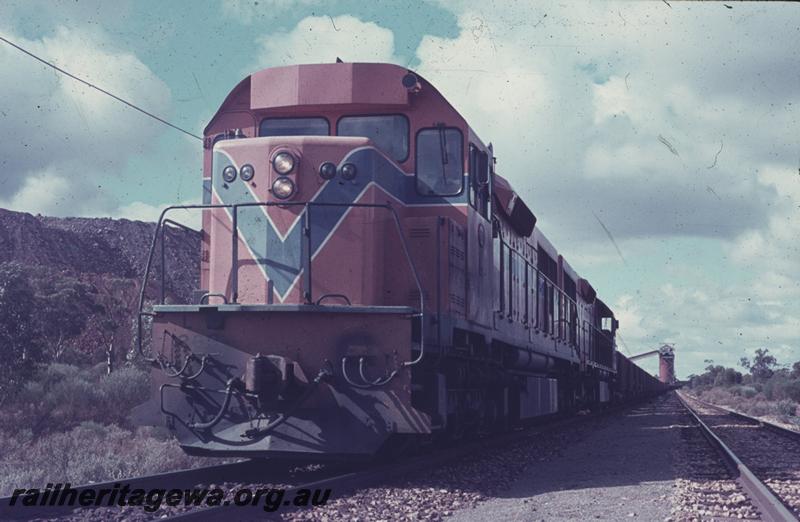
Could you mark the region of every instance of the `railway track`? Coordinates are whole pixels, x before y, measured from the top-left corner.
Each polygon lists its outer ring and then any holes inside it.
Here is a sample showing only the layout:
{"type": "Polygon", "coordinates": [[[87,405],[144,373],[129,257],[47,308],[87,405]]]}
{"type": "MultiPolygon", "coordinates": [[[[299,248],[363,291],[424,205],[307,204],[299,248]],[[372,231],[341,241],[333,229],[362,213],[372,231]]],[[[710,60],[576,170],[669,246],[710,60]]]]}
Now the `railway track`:
{"type": "MultiPolygon", "coordinates": [[[[399,462],[358,467],[326,466],[315,468],[300,468],[261,461],[249,461],[94,484],[74,488],[78,490],[111,488],[118,484],[127,485],[131,488],[153,489],[220,488],[226,492],[225,503],[219,506],[163,506],[155,512],[145,512],[141,506],[78,508],[60,507],[35,507],[9,506],[10,497],[0,499],[0,520],[19,519],[116,520],[136,521],[159,520],[239,520],[262,519],[271,513],[265,513],[262,503],[252,507],[233,507],[233,492],[246,488],[252,491],[278,488],[284,490],[283,498],[292,499],[301,490],[331,490],[331,500],[353,491],[384,483],[426,470],[432,470],[463,459],[505,448],[529,438],[551,433],[584,423],[630,405],[584,416],[554,418],[540,424],[497,435],[481,437],[434,451],[425,451],[399,462]]],[[[271,515],[286,515],[296,508],[290,502],[271,515]]]]}
{"type": "Polygon", "coordinates": [[[800,433],[721,407],[706,403],[683,393],[677,392],[678,397],[697,423],[706,439],[717,449],[736,478],[739,485],[757,510],[760,519],[778,521],[797,520],[800,515],[800,433]]]}

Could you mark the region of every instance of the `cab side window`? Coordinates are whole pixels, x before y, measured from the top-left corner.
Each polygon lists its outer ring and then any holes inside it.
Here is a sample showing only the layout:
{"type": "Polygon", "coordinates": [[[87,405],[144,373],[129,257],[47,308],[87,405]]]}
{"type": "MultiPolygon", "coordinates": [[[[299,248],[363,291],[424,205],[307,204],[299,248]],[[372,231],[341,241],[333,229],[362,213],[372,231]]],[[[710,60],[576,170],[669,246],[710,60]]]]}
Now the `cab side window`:
{"type": "Polygon", "coordinates": [[[433,196],[452,196],[461,194],[463,187],[463,137],[459,128],[439,127],[423,129],[418,132],[416,138],[416,187],[419,194],[433,196]]]}
{"type": "Polygon", "coordinates": [[[476,209],[483,217],[488,219],[490,194],[489,173],[489,163],[488,154],[470,143],[469,170],[469,201],[472,207],[476,209]]]}

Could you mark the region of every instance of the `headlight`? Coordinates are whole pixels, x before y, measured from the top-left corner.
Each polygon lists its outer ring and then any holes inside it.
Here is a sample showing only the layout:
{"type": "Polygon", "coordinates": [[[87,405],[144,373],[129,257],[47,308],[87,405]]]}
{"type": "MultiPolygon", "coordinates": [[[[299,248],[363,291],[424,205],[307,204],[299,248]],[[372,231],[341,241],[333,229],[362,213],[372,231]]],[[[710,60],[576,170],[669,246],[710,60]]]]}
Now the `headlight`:
{"type": "Polygon", "coordinates": [[[357,172],[356,165],[349,163],[345,163],[341,168],[341,175],[343,179],[348,180],[353,180],[356,176],[357,172]]]}
{"type": "Polygon", "coordinates": [[[253,179],[255,171],[253,166],[249,164],[245,164],[247,165],[242,166],[240,172],[240,176],[243,181],[249,181],[253,179]]]}
{"type": "Polygon", "coordinates": [[[273,182],[272,189],[273,195],[278,198],[283,200],[289,198],[293,194],[295,190],[295,186],[292,180],[286,177],[279,177],[273,182]]]}
{"type": "Polygon", "coordinates": [[[274,157],[272,163],[274,170],[281,175],[285,175],[291,173],[295,166],[295,159],[293,155],[287,152],[281,152],[274,157]]]}
{"type": "Polygon", "coordinates": [[[224,168],[222,174],[224,181],[229,183],[233,182],[236,178],[237,172],[235,167],[229,165],[224,168]]]}
{"type": "Polygon", "coordinates": [[[333,163],[329,162],[325,162],[320,165],[319,169],[319,173],[320,177],[326,180],[332,179],[336,173],[336,167],[333,163]]]}

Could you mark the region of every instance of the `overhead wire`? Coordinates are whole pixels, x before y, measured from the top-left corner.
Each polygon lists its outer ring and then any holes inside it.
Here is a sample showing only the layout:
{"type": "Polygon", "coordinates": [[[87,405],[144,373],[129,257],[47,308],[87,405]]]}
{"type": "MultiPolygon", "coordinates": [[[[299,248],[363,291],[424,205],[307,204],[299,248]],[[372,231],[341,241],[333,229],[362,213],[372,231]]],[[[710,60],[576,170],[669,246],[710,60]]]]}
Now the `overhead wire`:
{"type": "Polygon", "coordinates": [[[192,137],[202,141],[203,138],[144,109],[131,102],[120,97],[86,80],[81,78],[50,62],[0,35],[1,40],[12,47],[59,72],[79,82],[104,94],[147,116],[161,123],[192,137]]]}

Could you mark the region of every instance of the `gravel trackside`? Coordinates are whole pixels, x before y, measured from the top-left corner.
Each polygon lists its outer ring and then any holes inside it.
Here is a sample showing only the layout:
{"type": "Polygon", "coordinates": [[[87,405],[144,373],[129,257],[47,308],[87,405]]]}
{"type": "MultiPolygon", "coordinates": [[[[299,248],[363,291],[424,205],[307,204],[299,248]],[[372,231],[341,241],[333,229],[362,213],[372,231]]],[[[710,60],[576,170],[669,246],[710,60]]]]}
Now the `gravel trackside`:
{"type": "Polygon", "coordinates": [[[669,393],[637,407],[608,417],[594,431],[564,450],[562,456],[531,463],[510,488],[472,509],[459,510],[451,519],[456,521],[509,520],[626,520],[637,519],[651,521],[673,520],[672,505],[677,475],[675,469],[673,448],[681,444],[681,428],[686,426],[687,418],[680,405],[669,393]]]}

